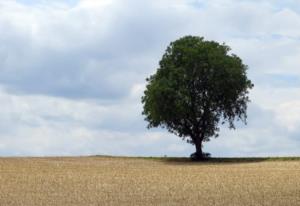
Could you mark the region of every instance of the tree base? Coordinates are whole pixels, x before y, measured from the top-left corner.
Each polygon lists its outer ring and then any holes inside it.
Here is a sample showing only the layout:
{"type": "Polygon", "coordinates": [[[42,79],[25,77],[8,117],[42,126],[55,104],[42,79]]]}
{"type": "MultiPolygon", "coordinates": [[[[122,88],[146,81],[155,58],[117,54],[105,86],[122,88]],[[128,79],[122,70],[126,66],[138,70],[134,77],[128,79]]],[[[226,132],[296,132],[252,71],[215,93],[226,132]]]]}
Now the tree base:
{"type": "Polygon", "coordinates": [[[199,153],[195,152],[196,153],[192,153],[190,156],[191,160],[196,161],[204,161],[209,160],[211,156],[210,153],[199,153]]]}

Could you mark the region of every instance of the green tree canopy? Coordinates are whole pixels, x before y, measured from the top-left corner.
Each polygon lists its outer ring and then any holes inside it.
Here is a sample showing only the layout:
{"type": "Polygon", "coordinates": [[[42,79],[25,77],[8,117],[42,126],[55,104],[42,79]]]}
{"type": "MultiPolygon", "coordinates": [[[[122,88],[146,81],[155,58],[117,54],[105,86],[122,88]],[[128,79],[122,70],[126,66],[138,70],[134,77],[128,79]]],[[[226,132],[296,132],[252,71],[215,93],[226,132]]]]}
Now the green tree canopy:
{"type": "Polygon", "coordinates": [[[247,116],[246,111],[249,100],[248,93],[253,86],[246,74],[247,67],[238,56],[229,53],[230,49],[227,45],[218,43],[214,41],[206,41],[203,37],[190,36],[186,36],[171,43],[167,48],[160,62],[156,73],[147,78],[147,84],[146,89],[142,98],[143,108],[143,114],[148,122],[148,128],[155,127],[162,127],[195,145],[197,151],[191,156],[196,159],[202,159],[203,155],[202,148],[203,142],[209,141],[211,137],[218,137],[220,123],[229,122],[229,128],[235,128],[234,124],[235,120],[240,120],[245,123],[247,116]]]}

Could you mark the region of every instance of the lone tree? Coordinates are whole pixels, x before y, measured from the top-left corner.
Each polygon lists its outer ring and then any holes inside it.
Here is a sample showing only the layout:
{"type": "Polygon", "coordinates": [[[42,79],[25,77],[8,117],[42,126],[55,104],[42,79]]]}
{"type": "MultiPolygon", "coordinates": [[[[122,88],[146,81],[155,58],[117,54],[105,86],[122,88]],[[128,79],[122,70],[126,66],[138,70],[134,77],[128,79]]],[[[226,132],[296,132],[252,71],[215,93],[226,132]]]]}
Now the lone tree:
{"type": "Polygon", "coordinates": [[[211,137],[218,137],[219,127],[220,123],[228,122],[229,128],[234,129],[234,124],[235,120],[244,122],[246,125],[246,117],[247,103],[250,101],[248,95],[249,90],[254,86],[247,77],[246,73],[247,67],[238,56],[229,53],[230,49],[227,45],[218,43],[214,41],[207,41],[202,37],[190,36],[186,36],[171,43],[167,48],[160,62],[156,73],[146,79],[147,83],[146,89],[142,98],[143,108],[143,114],[148,122],[148,128],[157,127],[167,128],[169,132],[173,133],[190,143],[195,145],[197,151],[191,155],[192,158],[198,160],[206,158],[202,150],[203,142],[209,141],[211,137]]]}

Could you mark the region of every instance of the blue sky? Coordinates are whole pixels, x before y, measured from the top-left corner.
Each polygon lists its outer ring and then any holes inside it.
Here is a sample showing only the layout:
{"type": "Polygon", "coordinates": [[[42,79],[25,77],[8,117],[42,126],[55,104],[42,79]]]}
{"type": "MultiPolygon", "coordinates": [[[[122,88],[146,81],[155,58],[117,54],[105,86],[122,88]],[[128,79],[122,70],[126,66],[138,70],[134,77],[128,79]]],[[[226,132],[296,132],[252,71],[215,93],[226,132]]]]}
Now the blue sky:
{"type": "Polygon", "coordinates": [[[115,0],[71,0],[67,1],[25,0],[9,0],[0,2],[0,28],[2,32],[0,39],[0,156],[89,155],[95,154],[153,156],[187,156],[194,151],[193,146],[187,144],[179,138],[160,129],[148,130],[141,114],[142,108],[140,101],[145,85],[145,78],[155,72],[162,54],[170,42],[185,35],[203,36],[207,39],[226,43],[232,48],[232,52],[240,56],[249,67],[248,74],[255,86],[250,95],[252,101],[248,111],[248,126],[239,126],[236,131],[221,127],[220,137],[204,145],[204,150],[212,153],[213,156],[263,156],[300,155],[300,89],[300,72],[299,68],[300,50],[300,2],[295,0],[283,1],[275,0],[212,0],[208,1],[184,0],[166,0],[162,1],[138,0],[119,1],[115,0]]]}

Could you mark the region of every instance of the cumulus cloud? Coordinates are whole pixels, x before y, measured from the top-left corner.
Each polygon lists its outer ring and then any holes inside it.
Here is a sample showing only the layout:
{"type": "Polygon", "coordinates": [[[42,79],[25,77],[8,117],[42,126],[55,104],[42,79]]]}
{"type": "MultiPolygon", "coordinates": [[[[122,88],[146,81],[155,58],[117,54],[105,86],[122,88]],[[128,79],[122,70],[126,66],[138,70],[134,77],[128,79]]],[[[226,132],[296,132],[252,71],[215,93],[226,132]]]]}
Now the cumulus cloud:
{"type": "MultiPolygon", "coordinates": [[[[169,145],[177,145],[180,141],[162,131],[144,132],[145,125],[141,118],[139,105],[135,104],[136,100],[136,94],[139,90],[139,86],[135,86],[127,99],[117,104],[101,105],[91,101],[83,101],[38,95],[11,95],[2,90],[0,93],[0,99],[2,108],[0,112],[0,120],[1,124],[0,129],[1,138],[0,145],[0,155],[35,155],[94,155],[92,154],[139,155],[143,154],[152,155],[160,155],[166,153],[179,153],[178,147],[169,147],[169,145]]],[[[186,146],[180,146],[181,149],[188,148],[187,144],[186,146]]]]}
{"type": "Polygon", "coordinates": [[[18,0],[14,1],[0,1],[0,83],[1,88],[0,97],[0,155],[56,155],[109,154],[132,155],[187,155],[193,151],[193,147],[162,130],[147,131],[141,113],[142,108],[140,100],[145,84],[145,78],[155,71],[159,60],[169,42],[187,34],[203,36],[207,39],[226,43],[232,48],[232,52],[240,56],[249,67],[248,74],[256,86],[251,93],[252,103],[249,110],[249,126],[241,126],[235,131],[223,129],[220,138],[212,140],[204,149],[220,156],[295,155],[300,154],[297,149],[300,145],[298,137],[299,119],[297,115],[300,99],[300,72],[298,63],[300,56],[300,3],[295,0],[284,1],[216,0],[180,0],[150,1],[128,0],[124,1],[108,0],[99,1],[87,0],[47,1],[18,0]]]}

